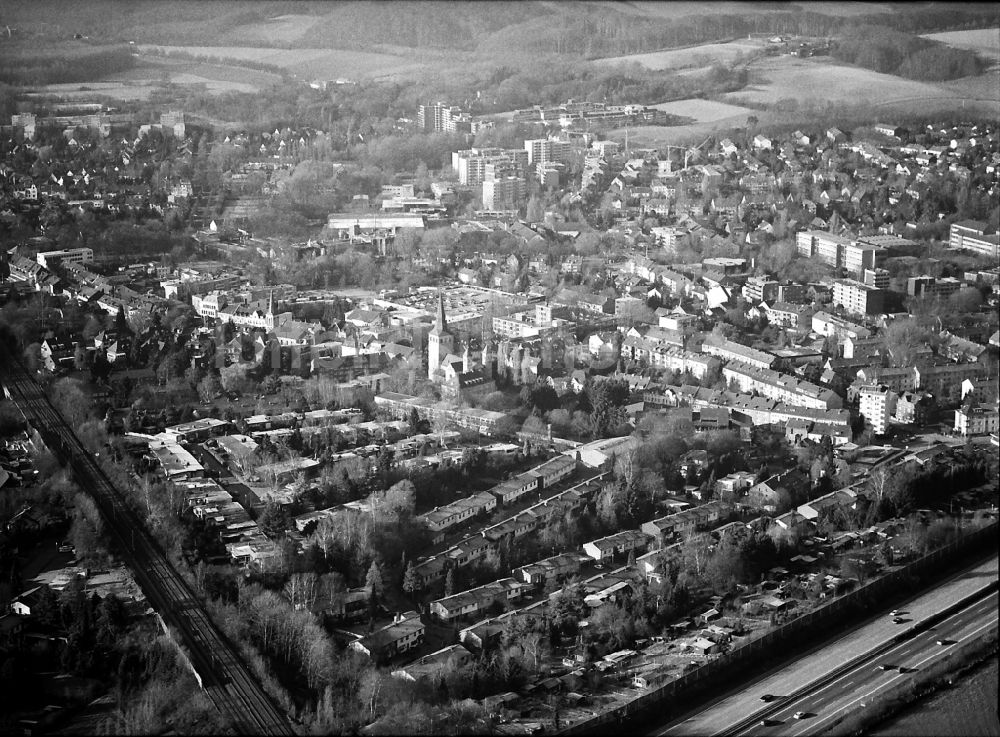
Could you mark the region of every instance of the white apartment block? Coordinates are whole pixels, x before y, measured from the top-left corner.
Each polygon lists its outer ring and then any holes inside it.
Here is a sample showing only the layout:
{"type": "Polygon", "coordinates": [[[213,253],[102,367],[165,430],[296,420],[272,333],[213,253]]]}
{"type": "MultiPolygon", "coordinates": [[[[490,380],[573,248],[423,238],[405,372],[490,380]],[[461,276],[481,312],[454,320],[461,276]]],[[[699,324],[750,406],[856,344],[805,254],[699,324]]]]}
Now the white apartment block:
{"type": "Polygon", "coordinates": [[[202,317],[207,317],[216,318],[220,309],[224,308],[228,303],[227,294],[216,291],[203,295],[194,294],[191,298],[192,307],[197,314],[202,317]]]}
{"type": "Polygon", "coordinates": [[[482,198],[484,210],[517,210],[526,193],[526,182],[522,177],[510,176],[501,179],[488,179],[482,182],[483,192],[482,198]]]}
{"type": "Polygon", "coordinates": [[[861,414],[876,434],[881,435],[885,433],[891,417],[895,410],[895,402],[896,394],[883,385],[862,386],[859,395],[859,410],[861,414]]]}
{"type": "Polygon", "coordinates": [[[94,251],[90,248],[81,247],[68,249],[39,252],[36,256],[36,262],[44,268],[51,268],[51,262],[62,263],[74,263],[81,264],[94,262],[94,251]]]}
{"type": "Polygon", "coordinates": [[[569,142],[550,139],[532,139],[524,141],[524,148],[528,155],[528,164],[533,165],[539,163],[557,162],[566,163],[570,157],[573,149],[569,142]]]}
{"type": "Polygon", "coordinates": [[[177,139],[184,139],[186,131],[185,118],[183,111],[172,111],[162,113],[160,117],[160,124],[162,129],[170,131],[177,139]]]}
{"type": "Polygon", "coordinates": [[[746,346],[727,339],[722,340],[710,338],[704,341],[702,345],[702,353],[718,357],[727,362],[737,362],[760,369],[769,369],[775,362],[777,358],[773,354],[746,346]]]}
{"type": "Polygon", "coordinates": [[[702,379],[714,365],[718,365],[717,359],[690,352],[674,346],[663,345],[641,338],[634,338],[630,337],[623,341],[622,353],[637,361],[646,361],[650,367],[668,371],[689,372],[698,379],[702,379]]]}
{"type": "Polygon", "coordinates": [[[837,268],[842,267],[855,274],[862,275],[865,269],[874,269],[877,264],[881,262],[885,250],[871,244],[859,244],[851,238],[822,231],[806,230],[796,233],[796,245],[799,254],[809,258],[814,258],[827,265],[837,268]]]}
{"type": "Polygon", "coordinates": [[[846,338],[863,339],[870,337],[871,333],[867,328],[847,321],[820,310],[813,315],[811,323],[812,332],[825,336],[835,336],[841,340],[846,338]]]}
{"type": "Polygon", "coordinates": [[[949,241],[950,248],[971,250],[995,260],[1000,258],[1000,234],[985,235],[987,224],[981,221],[967,220],[955,223],[950,226],[949,241]]]}
{"type": "Polygon", "coordinates": [[[502,149],[498,148],[480,149],[474,149],[452,152],[452,167],[458,176],[460,184],[467,186],[475,186],[481,184],[487,177],[487,166],[491,164],[495,166],[500,165],[511,166],[517,174],[522,174],[528,169],[528,152],[521,149],[502,149]]]}
{"type": "Polygon", "coordinates": [[[842,306],[846,311],[856,314],[875,314],[881,312],[884,307],[884,294],[882,290],[853,280],[835,280],[833,286],[833,304],[842,306]]]}
{"type": "Polygon", "coordinates": [[[1000,431],[1000,413],[996,407],[984,407],[969,403],[956,410],[954,422],[954,431],[964,437],[989,434],[1000,431]]]}
{"type": "Polygon", "coordinates": [[[735,383],[740,392],[756,392],[762,396],[792,405],[818,409],[840,409],[843,403],[841,397],[832,391],[802,380],[794,376],[780,373],[776,371],[756,369],[749,366],[733,363],[724,367],[722,373],[727,384],[735,383]]]}

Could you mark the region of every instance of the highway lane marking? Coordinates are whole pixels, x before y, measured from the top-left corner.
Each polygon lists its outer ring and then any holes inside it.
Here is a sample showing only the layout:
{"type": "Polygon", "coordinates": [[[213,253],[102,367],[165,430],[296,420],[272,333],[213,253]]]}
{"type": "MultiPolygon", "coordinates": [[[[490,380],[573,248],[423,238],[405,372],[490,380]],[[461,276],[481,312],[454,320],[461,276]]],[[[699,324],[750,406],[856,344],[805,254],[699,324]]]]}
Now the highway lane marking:
{"type": "MultiPolygon", "coordinates": [[[[957,625],[963,629],[974,624],[978,618],[983,612],[976,610],[968,609],[955,614],[957,615],[975,615],[970,617],[970,621],[957,625]]],[[[962,634],[960,637],[956,638],[956,644],[966,639],[972,634],[978,633],[981,629],[992,626],[994,622],[989,622],[984,625],[979,626],[971,633],[962,634]]],[[[909,675],[897,672],[875,689],[876,692],[881,688],[890,684],[897,679],[909,675]]],[[[922,644],[921,649],[930,643],[932,637],[930,632],[921,634],[927,635],[927,641],[923,643],[912,640],[906,641],[900,645],[911,646],[917,644],[922,644]]],[[[918,661],[917,665],[920,665],[927,661],[945,653],[945,651],[938,649],[934,649],[928,657],[918,661]]],[[[789,710],[795,706],[804,707],[804,703],[791,702],[792,703],[783,706],[782,711],[789,710]]],[[[844,676],[856,675],[864,669],[860,664],[858,668],[844,676]]],[[[988,612],[992,607],[981,606],[977,609],[984,609],[988,612]]],[[[804,702],[811,698],[805,695],[800,701],[804,702]]],[[[814,720],[810,720],[810,726],[814,726],[818,723],[814,720]]],[[[855,700],[866,698],[869,694],[864,694],[855,700]]],[[[836,680],[827,685],[830,687],[835,686],[836,680]]],[[[993,604],[989,599],[980,604],[987,603],[993,604]]],[[[796,710],[808,711],[809,710],[801,707],[796,710]]],[[[824,721],[830,717],[823,717],[824,721]]],[[[822,698],[819,705],[823,704],[822,698]]],[[[916,667],[912,665],[908,667],[916,667]]]]}
{"type": "MultiPolygon", "coordinates": [[[[879,692],[895,684],[898,679],[907,677],[913,674],[897,673],[873,689],[857,697],[851,697],[851,700],[839,707],[836,707],[836,711],[817,720],[804,720],[801,725],[810,731],[835,718],[858,702],[862,701],[879,692]]],[[[997,621],[990,621],[978,627],[974,630],[956,639],[955,643],[948,647],[953,647],[958,644],[969,639],[983,630],[996,627],[997,621]]],[[[916,665],[908,665],[905,667],[918,667],[929,661],[946,656],[947,652],[941,649],[931,651],[928,656],[917,661],[916,665]]],[[[804,729],[797,731],[793,729],[789,734],[798,734],[808,730],[804,729]]]]}
{"type": "MultiPolygon", "coordinates": [[[[703,726],[702,732],[717,734],[725,731],[751,714],[767,711],[768,706],[757,703],[757,697],[748,692],[751,687],[767,692],[776,693],[787,689],[784,682],[796,677],[784,671],[763,678],[744,687],[742,691],[711,704],[700,712],[682,721],[650,733],[658,737],[672,733],[689,734],[702,721],[713,722],[712,714],[706,719],[706,714],[720,708],[727,711],[736,710],[741,714],[740,718],[721,727],[703,726]],[[743,703],[753,696],[749,704],[743,703]]],[[[914,609],[925,606],[931,607],[935,601],[920,601],[924,599],[936,600],[950,593],[951,589],[968,581],[969,573],[1000,571],[1000,557],[992,557],[970,569],[958,572],[934,590],[916,595],[900,603],[899,608],[907,607],[914,609]]],[[[865,641],[894,631],[895,627],[890,627],[881,619],[877,617],[864,627],[877,627],[877,631],[866,635],[859,631],[853,631],[811,653],[807,658],[813,658],[828,649],[845,647],[854,644],[854,640],[865,641]]],[[[822,679],[825,674],[811,676],[803,687],[800,677],[793,690],[806,688],[822,679]]],[[[934,614],[936,609],[926,614],[914,614],[915,620],[913,627],[934,614]]],[[[982,603],[976,602],[951,616],[959,616],[982,603]]],[[[905,641],[876,657],[884,656],[910,641],[905,641]]],[[[831,685],[854,671],[853,669],[826,685],[831,685]]],[[[886,643],[868,648],[873,651],[886,643]]],[[[803,667],[808,669],[808,664],[804,662],[803,667]]]]}
{"type": "MultiPolygon", "coordinates": [[[[860,663],[855,667],[827,683],[823,685],[819,691],[804,695],[791,701],[784,703],[778,711],[773,714],[774,719],[785,712],[798,711],[811,711],[805,707],[813,699],[818,699],[822,704],[822,692],[831,688],[839,682],[856,675],[874,660],[886,657],[898,650],[910,647],[916,642],[911,639],[902,641],[889,650],[860,663]]],[[[946,624],[951,620],[962,617],[969,617],[973,620],[958,626],[963,627],[975,622],[982,610],[990,611],[995,608],[994,597],[988,597],[983,600],[975,602],[968,607],[958,612],[953,613],[950,618],[939,624],[946,624]]],[[[739,733],[750,733],[757,725],[748,725],[739,733]]],[[[815,721],[811,719],[804,723],[811,727],[816,725],[815,721]]],[[[918,637],[929,633],[918,633],[918,637]]],[[[907,674],[897,674],[901,676],[907,674]]]]}

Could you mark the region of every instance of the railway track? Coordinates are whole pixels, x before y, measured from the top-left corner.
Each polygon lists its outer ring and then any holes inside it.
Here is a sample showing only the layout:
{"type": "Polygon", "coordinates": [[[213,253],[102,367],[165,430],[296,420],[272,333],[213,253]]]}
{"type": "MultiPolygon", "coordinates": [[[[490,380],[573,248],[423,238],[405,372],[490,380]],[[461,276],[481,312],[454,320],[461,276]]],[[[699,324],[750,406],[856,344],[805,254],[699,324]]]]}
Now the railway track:
{"type": "Polygon", "coordinates": [[[207,696],[239,734],[291,735],[295,733],[286,716],[280,712],[253,676],[236,648],[216,626],[188,583],[173,566],[137,514],[111,482],[69,425],[51,403],[41,387],[6,350],[0,353],[4,391],[57,456],[69,466],[81,487],[92,496],[125,561],[131,569],[146,598],[183,646],[207,696]]]}

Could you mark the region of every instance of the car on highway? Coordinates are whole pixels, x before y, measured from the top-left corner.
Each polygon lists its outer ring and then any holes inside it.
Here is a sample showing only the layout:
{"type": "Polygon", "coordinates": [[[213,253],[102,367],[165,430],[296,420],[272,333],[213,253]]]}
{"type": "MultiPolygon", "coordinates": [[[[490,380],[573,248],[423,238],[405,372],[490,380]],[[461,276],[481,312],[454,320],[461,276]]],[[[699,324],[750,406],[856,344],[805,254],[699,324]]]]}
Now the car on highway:
{"type": "Polygon", "coordinates": [[[945,639],[939,639],[935,641],[938,646],[946,646],[950,644],[950,641],[945,639]]]}
{"type": "Polygon", "coordinates": [[[892,670],[896,668],[896,666],[888,664],[879,664],[876,669],[881,671],[885,671],[892,670]]]}
{"type": "Polygon", "coordinates": [[[759,697],[761,701],[765,703],[769,703],[773,701],[777,698],[774,694],[766,693],[759,697]]]}
{"type": "Polygon", "coordinates": [[[890,616],[894,617],[898,616],[900,612],[899,611],[898,609],[895,609],[890,612],[890,616]]]}
{"type": "Polygon", "coordinates": [[[808,717],[808,713],[804,711],[797,711],[793,716],[794,719],[799,720],[804,719],[808,717]]]}
{"type": "Polygon", "coordinates": [[[905,623],[906,620],[901,617],[897,616],[892,619],[894,624],[900,624],[905,623]]]}

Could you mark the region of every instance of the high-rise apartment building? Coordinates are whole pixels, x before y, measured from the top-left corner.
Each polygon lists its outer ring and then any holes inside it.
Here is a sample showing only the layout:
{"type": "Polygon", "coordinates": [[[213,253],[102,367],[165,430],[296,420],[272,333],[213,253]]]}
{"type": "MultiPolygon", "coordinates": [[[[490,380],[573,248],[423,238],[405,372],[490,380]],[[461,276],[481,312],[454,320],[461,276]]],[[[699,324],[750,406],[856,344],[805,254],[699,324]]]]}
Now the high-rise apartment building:
{"type": "Polygon", "coordinates": [[[869,286],[863,283],[851,280],[836,280],[833,285],[833,304],[840,305],[850,313],[861,314],[876,314],[884,311],[885,301],[885,292],[881,289],[869,286]]]}
{"type": "Polygon", "coordinates": [[[512,210],[517,209],[524,197],[526,189],[526,184],[523,178],[515,176],[508,176],[498,179],[490,179],[483,181],[483,207],[487,210],[512,210]]]}
{"type": "Polygon", "coordinates": [[[440,132],[445,130],[446,122],[451,116],[451,106],[441,102],[437,102],[431,104],[423,105],[419,105],[417,111],[417,125],[420,130],[426,132],[440,132]]]}
{"type": "Polygon", "coordinates": [[[534,165],[539,163],[556,162],[566,163],[569,159],[573,148],[569,142],[550,139],[532,139],[524,141],[524,148],[528,157],[528,165],[534,165]]]}
{"type": "Polygon", "coordinates": [[[492,177],[500,177],[512,174],[524,178],[528,168],[528,154],[526,150],[493,148],[487,149],[474,149],[452,152],[452,167],[458,175],[460,185],[473,186],[480,184],[490,176],[488,171],[492,172],[492,177]],[[493,165],[493,169],[488,169],[488,165],[493,165]]]}
{"type": "Polygon", "coordinates": [[[871,426],[875,434],[883,435],[888,427],[889,420],[895,409],[894,403],[895,394],[883,385],[870,385],[861,388],[859,394],[859,412],[871,426]]]}
{"type": "Polygon", "coordinates": [[[172,132],[176,138],[181,139],[185,138],[186,129],[183,111],[169,111],[161,114],[160,121],[163,130],[172,132]]]}
{"type": "Polygon", "coordinates": [[[36,117],[34,113],[20,113],[12,115],[12,126],[15,128],[22,128],[25,138],[30,139],[34,138],[36,130],[36,117]]]}
{"type": "Polygon", "coordinates": [[[863,282],[865,285],[879,289],[888,289],[890,285],[890,274],[887,270],[879,268],[873,269],[865,269],[863,277],[863,282]]]}

